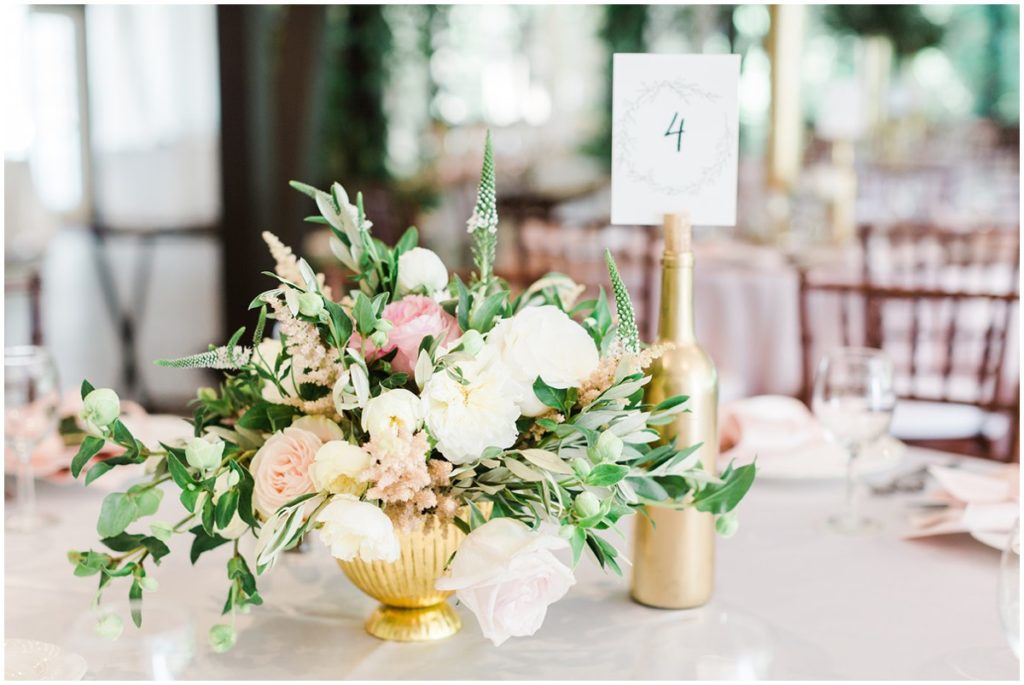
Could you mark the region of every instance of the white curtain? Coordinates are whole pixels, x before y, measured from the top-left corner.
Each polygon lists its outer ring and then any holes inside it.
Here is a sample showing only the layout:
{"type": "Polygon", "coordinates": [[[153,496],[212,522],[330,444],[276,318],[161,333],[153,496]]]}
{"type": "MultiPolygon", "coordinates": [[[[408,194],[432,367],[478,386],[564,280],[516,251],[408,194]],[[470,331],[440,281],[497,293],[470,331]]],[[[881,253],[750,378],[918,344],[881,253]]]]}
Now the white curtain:
{"type": "Polygon", "coordinates": [[[95,207],[100,218],[109,225],[138,228],[194,226],[214,222],[220,215],[219,162],[219,112],[216,8],[212,6],[121,6],[89,6],[86,11],[86,36],[93,158],[95,207]]]}

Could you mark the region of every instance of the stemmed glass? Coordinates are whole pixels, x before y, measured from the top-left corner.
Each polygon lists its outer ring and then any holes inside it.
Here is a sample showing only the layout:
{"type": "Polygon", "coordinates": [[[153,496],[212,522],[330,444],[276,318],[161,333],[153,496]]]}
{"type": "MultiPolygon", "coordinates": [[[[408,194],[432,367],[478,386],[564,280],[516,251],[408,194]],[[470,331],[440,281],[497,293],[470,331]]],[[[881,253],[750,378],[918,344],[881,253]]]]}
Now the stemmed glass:
{"type": "Polygon", "coordinates": [[[56,369],[51,356],[45,349],[37,346],[18,346],[5,348],[5,445],[16,454],[18,462],[17,483],[17,507],[6,519],[6,528],[13,531],[30,532],[38,530],[54,522],[55,518],[36,510],[34,477],[31,457],[36,446],[57,428],[58,422],[59,389],[56,369]]]}
{"type": "Polygon", "coordinates": [[[999,584],[999,608],[1004,629],[1011,649],[1019,660],[1020,654],[1020,524],[1019,518],[1014,525],[1001,557],[999,584]]]}
{"type": "Polygon", "coordinates": [[[888,429],[895,403],[892,361],[882,350],[863,348],[839,348],[829,353],[821,360],[815,377],[812,409],[821,422],[829,438],[842,446],[848,452],[845,507],[842,513],[829,518],[828,525],[838,532],[852,534],[870,532],[878,527],[878,523],[861,515],[858,511],[854,470],[856,459],[861,449],[884,435],[888,429]]]}

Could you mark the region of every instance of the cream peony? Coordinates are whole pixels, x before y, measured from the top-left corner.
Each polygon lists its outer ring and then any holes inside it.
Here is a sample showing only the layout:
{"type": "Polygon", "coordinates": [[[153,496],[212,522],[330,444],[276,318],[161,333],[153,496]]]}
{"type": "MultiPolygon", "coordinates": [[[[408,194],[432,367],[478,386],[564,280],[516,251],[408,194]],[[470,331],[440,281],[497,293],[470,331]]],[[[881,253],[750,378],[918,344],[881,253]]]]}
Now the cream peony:
{"type": "Polygon", "coordinates": [[[380,439],[387,435],[396,435],[401,428],[412,434],[418,429],[421,419],[420,400],[416,395],[406,389],[393,389],[384,392],[368,401],[362,413],[362,427],[374,438],[380,439]]]}
{"type": "Polygon", "coordinates": [[[342,561],[351,561],[357,557],[366,562],[379,561],[392,562],[397,560],[400,552],[399,543],[392,522],[377,506],[343,495],[334,498],[317,516],[319,538],[330,548],[331,555],[342,561]]]}
{"type": "Polygon", "coordinates": [[[531,530],[524,524],[511,518],[498,518],[490,521],[472,531],[462,543],[451,565],[449,575],[436,581],[437,590],[456,590],[459,601],[470,609],[477,618],[483,633],[496,647],[512,636],[531,636],[541,627],[549,605],[563,597],[575,581],[572,571],[555,557],[551,550],[568,548],[568,543],[560,537],[531,530]]]}
{"type": "Polygon", "coordinates": [[[488,336],[487,345],[495,363],[508,375],[510,381],[516,386],[520,411],[527,416],[539,416],[549,409],[534,395],[533,384],[538,376],[551,387],[558,388],[578,387],[599,365],[599,355],[596,346],[584,328],[554,305],[527,307],[512,317],[498,322],[488,336]]]}
{"type": "Polygon", "coordinates": [[[507,448],[512,446],[518,437],[516,422],[520,415],[509,387],[498,371],[474,360],[456,364],[466,382],[462,383],[447,370],[434,373],[424,387],[422,393],[422,410],[427,428],[437,442],[437,449],[453,464],[463,464],[477,460],[487,447],[507,448]]]}
{"type": "Polygon", "coordinates": [[[313,463],[311,475],[314,486],[319,491],[328,491],[332,493],[343,493],[358,494],[361,489],[358,477],[371,463],[371,456],[360,447],[341,440],[333,440],[324,444],[317,452],[313,463]]]}
{"type": "Polygon", "coordinates": [[[289,427],[271,436],[257,452],[249,466],[254,479],[253,500],[254,508],[263,518],[268,518],[280,507],[301,495],[315,491],[310,472],[315,457],[323,442],[314,434],[301,428],[289,427]]]}
{"type": "Polygon", "coordinates": [[[431,294],[446,287],[448,283],[448,272],[442,261],[437,254],[428,249],[417,247],[403,253],[398,260],[398,276],[397,283],[400,296],[413,292],[423,292],[431,294]]]}
{"type": "Polygon", "coordinates": [[[332,441],[344,440],[344,434],[338,424],[324,416],[320,415],[308,415],[296,418],[291,422],[291,427],[305,430],[317,436],[322,442],[326,443],[332,441]]]}

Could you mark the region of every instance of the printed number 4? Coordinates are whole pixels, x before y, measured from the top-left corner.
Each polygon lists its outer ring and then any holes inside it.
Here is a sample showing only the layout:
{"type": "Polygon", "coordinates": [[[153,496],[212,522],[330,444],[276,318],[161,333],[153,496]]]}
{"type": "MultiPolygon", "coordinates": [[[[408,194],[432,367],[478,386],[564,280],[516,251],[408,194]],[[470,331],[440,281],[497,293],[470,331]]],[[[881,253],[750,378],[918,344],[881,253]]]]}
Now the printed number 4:
{"type": "Polygon", "coordinates": [[[673,126],[675,125],[676,121],[679,117],[678,112],[673,115],[672,121],[664,135],[666,137],[674,135],[677,137],[677,152],[681,151],[681,139],[684,132],[684,126],[685,118],[679,119],[679,127],[677,130],[673,130],[673,126]]]}

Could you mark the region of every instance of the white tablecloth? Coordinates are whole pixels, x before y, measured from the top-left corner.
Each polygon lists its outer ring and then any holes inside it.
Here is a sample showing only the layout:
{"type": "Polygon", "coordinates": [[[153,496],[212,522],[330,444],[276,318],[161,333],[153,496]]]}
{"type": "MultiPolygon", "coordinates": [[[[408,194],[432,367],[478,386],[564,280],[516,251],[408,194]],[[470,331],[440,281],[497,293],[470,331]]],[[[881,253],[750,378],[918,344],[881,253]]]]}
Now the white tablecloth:
{"type": "MultiPolygon", "coordinates": [[[[350,586],[316,540],[308,554],[291,555],[260,583],[267,604],[238,619],[239,638],[235,650],[218,656],[206,646],[206,629],[217,621],[226,589],[224,565],[227,549],[214,550],[191,568],[184,538],[175,540],[175,553],[154,571],[160,590],[146,594],[147,620],[157,624],[162,608],[183,609],[196,620],[197,656],[180,675],[190,679],[560,679],[809,678],[892,679],[979,677],[1017,679],[1019,667],[1006,646],[996,606],[999,553],[963,535],[908,542],[899,538],[912,494],[871,498],[867,506],[885,525],[877,536],[847,539],[827,531],[822,520],[841,502],[841,484],[758,482],[740,509],[741,529],[735,537],[718,543],[716,592],[710,605],[693,611],[660,611],[636,605],[627,598],[627,580],[603,574],[585,560],[577,571],[578,582],[565,599],[551,608],[544,627],[531,639],[513,639],[497,649],[481,637],[473,616],[459,607],[466,627],[450,640],[428,644],[384,643],[366,635],[360,626],[374,603],[350,586]]],[[[5,636],[47,640],[72,649],[83,640],[73,621],[89,605],[96,578],[73,578],[65,550],[95,545],[94,523],[103,493],[76,486],[41,486],[40,504],[59,515],[61,524],[36,538],[6,535],[5,636]]],[[[122,678],[134,675],[98,653],[87,654],[90,678],[122,678]]],[[[914,449],[908,456],[909,467],[926,459],[950,460],[948,455],[914,449]]],[[[128,592],[120,584],[107,591],[112,600],[128,592]]],[[[163,506],[171,509],[177,502],[169,496],[163,506]]],[[[132,640],[130,623],[121,640],[132,640]]]]}

